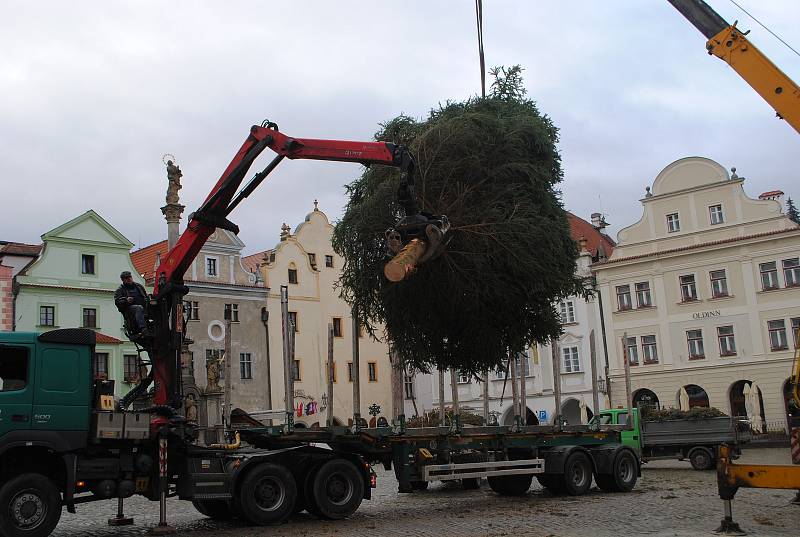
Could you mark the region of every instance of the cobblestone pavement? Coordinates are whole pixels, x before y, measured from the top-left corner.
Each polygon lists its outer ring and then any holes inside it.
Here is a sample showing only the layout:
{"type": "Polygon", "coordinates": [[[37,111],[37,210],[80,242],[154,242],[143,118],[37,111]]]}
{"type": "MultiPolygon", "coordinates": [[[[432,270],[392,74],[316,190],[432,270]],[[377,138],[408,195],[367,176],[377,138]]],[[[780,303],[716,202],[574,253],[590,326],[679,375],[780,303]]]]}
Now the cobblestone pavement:
{"type": "MultiPolygon", "coordinates": [[[[178,529],[178,535],[202,537],[221,536],[247,537],[252,536],[288,537],[355,536],[488,536],[582,537],[651,535],[660,536],[687,536],[710,535],[720,522],[723,506],[717,495],[714,472],[696,472],[685,461],[657,461],[646,465],[634,491],[627,494],[604,493],[595,488],[583,497],[553,497],[541,489],[536,480],[527,496],[516,498],[498,496],[484,484],[480,490],[465,491],[455,484],[433,484],[427,491],[410,494],[397,494],[393,474],[378,469],[378,486],[371,501],[365,501],[357,513],[347,520],[333,522],[318,520],[302,512],[285,525],[261,528],[212,521],[197,513],[188,501],[169,500],[169,522],[178,529]]],[[[800,532],[800,506],[789,504],[794,495],[793,491],[741,489],[734,500],[734,519],[752,536],[799,536],[800,532]]],[[[126,514],[135,518],[136,525],[120,528],[107,527],[106,520],[116,514],[116,500],[79,505],[76,516],[65,512],[54,535],[58,537],[90,536],[94,537],[143,535],[158,522],[158,504],[134,498],[126,501],[126,514]]],[[[789,462],[789,449],[755,449],[745,451],[741,461],[780,464],[789,462]]]]}

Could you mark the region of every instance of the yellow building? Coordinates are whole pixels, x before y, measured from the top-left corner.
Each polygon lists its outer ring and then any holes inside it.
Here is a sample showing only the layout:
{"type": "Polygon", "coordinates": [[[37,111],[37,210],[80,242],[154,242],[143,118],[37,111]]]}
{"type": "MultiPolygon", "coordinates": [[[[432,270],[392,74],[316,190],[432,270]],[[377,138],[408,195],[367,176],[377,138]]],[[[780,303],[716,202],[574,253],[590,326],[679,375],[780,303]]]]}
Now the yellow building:
{"type": "MultiPolygon", "coordinates": [[[[325,425],[330,406],[327,401],[326,366],[328,359],[328,324],[334,324],[334,368],[335,374],[333,415],[337,424],[348,424],[353,414],[352,401],[352,363],[353,347],[351,309],[339,296],[339,290],[334,287],[340,275],[343,259],[334,252],[331,243],[333,228],[325,214],[315,204],[315,208],[294,231],[284,224],[280,242],[275,249],[249,256],[242,261],[262,274],[268,293],[270,351],[270,383],[273,409],[283,408],[285,390],[281,332],[280,286],[288,286],[290,316],[296,325],[294,366],[295,390],[294,396],[295,422],[309,426],[317,423],[325,425]]],[[[391,421],[391,373],[387,343],[372,339],[367,333],[359,338],[361,416],[370,419],[369,409],[373,405],[380,407],[380,415],[391,421]]]]}
{"type": "Polygon", "coordinates": [[[691,406],[712,406],[732,415],[748,415],[744,396],[755,382],[759,388],[762,409],[750,409],[773,427],[785,427],[787,411],[785,400],[794,347],[793,333],[800,324],[800,228],[783,213],[779,192],[766,193],[759,199],[750,199],[743,190],[744,178],[729,174],[720,164],[706,158],[690,157],[675,161],[660,172],[641,202],[644,213],[638,222],[620,231],[617,245],[610,259],[593,264],[602,298],[608,339],[612,406],[624,405],[626,399],[622,356],[626,349],[631,365],[634,403],[657,403],[662,407],[679,407],[681,388],[686,388],[691,406]]]}

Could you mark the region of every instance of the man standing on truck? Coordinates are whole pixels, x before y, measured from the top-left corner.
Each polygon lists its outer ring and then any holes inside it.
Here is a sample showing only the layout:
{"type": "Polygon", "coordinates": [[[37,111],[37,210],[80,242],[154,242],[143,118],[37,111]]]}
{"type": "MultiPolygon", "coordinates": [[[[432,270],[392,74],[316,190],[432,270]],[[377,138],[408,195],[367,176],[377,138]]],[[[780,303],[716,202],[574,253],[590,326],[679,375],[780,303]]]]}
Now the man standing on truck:
{"type": "Polygon", "coordinates": [[[128,324],[130,331],[134,336],[143,337],[148,337],[145,318],[145,310],[148,298],[147,292],[141,284],[134,282],[130,271],[123,271],[120,275],[122,283],[115,292],[114,297],[115,303],[118,309],[124,316],[128,324]]]}

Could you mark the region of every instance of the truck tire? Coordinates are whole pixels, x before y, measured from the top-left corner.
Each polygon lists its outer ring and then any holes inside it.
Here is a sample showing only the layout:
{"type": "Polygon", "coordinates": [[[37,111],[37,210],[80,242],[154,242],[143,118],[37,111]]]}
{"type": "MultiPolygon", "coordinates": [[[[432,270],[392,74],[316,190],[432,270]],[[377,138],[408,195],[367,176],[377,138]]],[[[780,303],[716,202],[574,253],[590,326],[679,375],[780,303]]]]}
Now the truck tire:
{"type": "Polygon", "coordinates": [[[498,494],[506,496],[521,496],[527,493],[530,488],[533,476],[530,474],[522,474],[518,475],[498,476],[490,476],[487,478],[490,488],[498,494]]]}
{"type": "MultiPolygon", "coordinates": [[[[468,452],[466,453],[455,454],[452,459],[454,463],[479,463],[486,462],[487,458],[485,454],[481,452],[468,452]]],[[[468,490],[476,490],[480,488],[480,478],[466,478],[460,480],[463,489],[468,490]]]]}
{"type": "Polygon", "coordinates": [[[566,492],[563,487],[563,481],[558,475],[550,474],[537,474],[536,476],[539,483],[552,494],[557,496],[562,495],[566,492]]]}
{"type": "Polygon", "coordinates": [[[592,482],[592,462],[586,454],[580,451],[576,451],[569,456],[566,461],[564,467],[563,474],[555,477],[561,481],[559,488],[569,495],[576,496],[585,494],[591,486],[592,482]]]}
{"type": "Polygon", "coordinates": [[[594,479],[600,489],[607,492],[628,492],[633,489],[638,479],[637,462],[636,456],[630,451],[626,449],[618,452],[613,463],[612,474],[597,474],[594,479]]]}
{"type": "Polygon", "coordinates": [[[33,473],[26,473],[13,478],[0,487],[0,535],[7,537],[46,537],[50,535],[57,525],[62,512],[61,497],[59,490],[51,480],[41,474],[33,473]]]}
{"type": "Polygon", "coordinates": [[[699,447],[689,451],[689,460],[692,467],[697,471],[708,470],[714,468],[714,458],[711,452],[707,448],[699,447]]]}
{"type": "Polygon", "coordinates": [[[244,476],[238,495],[234,498],[236,510],[249,522],[255,525],[262,525],[277,524],[283,522],[292,514],[297,494],[296,486],[294,478],[289,470],[282,465],[271,463],[260,463],[244,476]]]}
{"type": "Polygon", "coordinates": [[[356,465],[344,459],[332,459],[323,464],[316,473],[313,480],[312,491],[313,502],[318,513],[324,518],[335,520],[343,519],[353,514],[361,504],[364,494],[364,480],[356,465]]]}
{"type": "Polygon", "coordinates": [[[215,520],[231,520],[234,518],[234,514],[228,501],[219,499],[211,499],[209,500],[192,500],[192,503],[196,510],[205,516],[215,520]]]}

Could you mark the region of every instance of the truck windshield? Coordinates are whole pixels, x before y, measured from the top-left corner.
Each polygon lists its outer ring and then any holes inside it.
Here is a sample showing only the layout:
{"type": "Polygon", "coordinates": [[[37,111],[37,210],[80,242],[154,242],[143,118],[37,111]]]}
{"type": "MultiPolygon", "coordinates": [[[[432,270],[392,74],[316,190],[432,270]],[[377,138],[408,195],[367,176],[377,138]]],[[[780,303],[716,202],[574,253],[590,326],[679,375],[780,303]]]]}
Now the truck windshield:
{"type": "Polygon", "coordinates": [[[14,391],[23,390],[27,384],[28,362],[28,352],[26,348],[0,346],[0,391],[14,391]]]}
{"type": "Polygon", "coordinates": [[[600,425],[604,425],[611,424],[612,422],[612,415],[610,414],[601,414],[597,416],[591,421],[600,425]]]}

